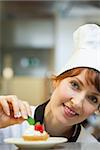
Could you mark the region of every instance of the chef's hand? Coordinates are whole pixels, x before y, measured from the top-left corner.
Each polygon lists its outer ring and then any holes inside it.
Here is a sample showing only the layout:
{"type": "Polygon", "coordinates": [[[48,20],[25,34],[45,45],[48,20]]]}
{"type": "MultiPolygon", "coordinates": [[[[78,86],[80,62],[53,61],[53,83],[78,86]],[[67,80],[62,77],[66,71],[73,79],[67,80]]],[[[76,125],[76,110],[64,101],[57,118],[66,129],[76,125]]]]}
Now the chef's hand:
{"type": "Polygon", "coordinates": [[[22,123],[26,118],[27,120],[28,116],[31,116],[31,109],[29,105],[26,101],[22,101],[17,98],[17,96],[13,95],[8,95],[6,96],[0,96],[0,128],[2,128],[15,124],[22,123]]]}

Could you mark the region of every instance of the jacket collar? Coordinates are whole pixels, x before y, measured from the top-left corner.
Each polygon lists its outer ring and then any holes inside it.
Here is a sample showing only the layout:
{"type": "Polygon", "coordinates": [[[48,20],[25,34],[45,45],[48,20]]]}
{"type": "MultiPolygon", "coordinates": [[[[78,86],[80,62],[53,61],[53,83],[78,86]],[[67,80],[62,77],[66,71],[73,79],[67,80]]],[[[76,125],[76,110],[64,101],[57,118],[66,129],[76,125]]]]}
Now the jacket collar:
{"type": "Polygon", "coordinates": [[[40,122],[42,125],[44,121],[44,114],[45,108],[49,101],[48,99],[48,101],[42,104],[37,107],[36,107],[34,115],[34,118],[36,122],[40,122]]]}

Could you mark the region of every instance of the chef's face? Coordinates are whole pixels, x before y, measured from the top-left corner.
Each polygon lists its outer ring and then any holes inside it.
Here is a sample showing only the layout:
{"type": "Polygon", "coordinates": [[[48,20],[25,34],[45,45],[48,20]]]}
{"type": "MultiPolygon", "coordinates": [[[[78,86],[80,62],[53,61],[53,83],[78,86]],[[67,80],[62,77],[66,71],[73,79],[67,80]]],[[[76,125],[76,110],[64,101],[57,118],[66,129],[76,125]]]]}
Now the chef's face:
{"type": "Polygon", "coordinates": [[[71,77],[68,77],[60,81],[56,81],[55,88],[55,89],[51,97],[50,104],[51,102],[51,109],[53,116],[56,120],[57,121],[68,126],[76,124],[80,122],[81,122],[87,118],[98,109],[99,106],[100,108],[100,93],[95,87],[93,84],[88,84],[88,82],[86,80],[86,74],[87,70],[83,70],[79,75],[71,77]]]}

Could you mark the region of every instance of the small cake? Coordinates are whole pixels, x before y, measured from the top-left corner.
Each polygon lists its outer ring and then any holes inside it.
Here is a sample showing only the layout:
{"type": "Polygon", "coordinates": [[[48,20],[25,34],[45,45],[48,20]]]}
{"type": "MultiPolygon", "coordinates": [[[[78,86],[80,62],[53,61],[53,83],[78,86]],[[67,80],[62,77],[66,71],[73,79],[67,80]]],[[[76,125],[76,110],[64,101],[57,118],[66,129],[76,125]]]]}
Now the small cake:
{"type": "Polygon", "coordinates": [[[25,131],[22,137],[25,141],[40,141],[40,140],[44,141],[48,139],[49,135],[44,129],[44,126],[38,123],[34,125],[30,125],[25,131]]]}

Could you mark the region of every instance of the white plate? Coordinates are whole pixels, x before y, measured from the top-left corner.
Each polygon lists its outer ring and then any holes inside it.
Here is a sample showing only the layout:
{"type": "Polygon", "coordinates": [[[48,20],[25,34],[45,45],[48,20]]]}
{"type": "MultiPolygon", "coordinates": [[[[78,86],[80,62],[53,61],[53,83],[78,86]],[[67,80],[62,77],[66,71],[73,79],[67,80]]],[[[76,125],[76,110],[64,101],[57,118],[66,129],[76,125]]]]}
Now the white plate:
{"type": "Polygon", "coordinates": [[[4,142],[10,144],[14,144],[19,147],[22,148],[48,148],[53,147],[58,144],[63,143],[67,141],[67,138],[59,137],[49,137],[47,141],[30,141],[32,142],[28,141],[25,141],[21,138],[8,138],[4,140],[4,142]]]}

